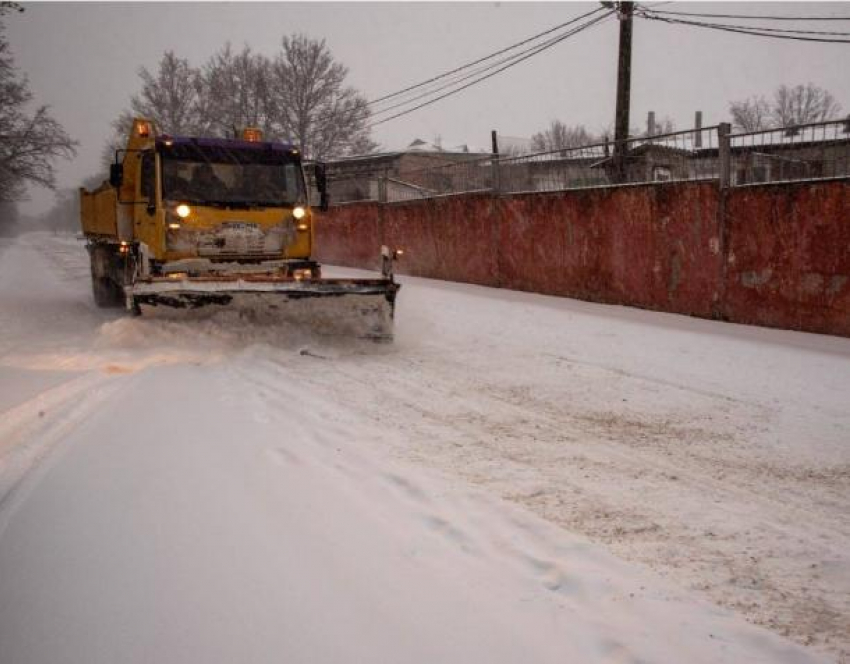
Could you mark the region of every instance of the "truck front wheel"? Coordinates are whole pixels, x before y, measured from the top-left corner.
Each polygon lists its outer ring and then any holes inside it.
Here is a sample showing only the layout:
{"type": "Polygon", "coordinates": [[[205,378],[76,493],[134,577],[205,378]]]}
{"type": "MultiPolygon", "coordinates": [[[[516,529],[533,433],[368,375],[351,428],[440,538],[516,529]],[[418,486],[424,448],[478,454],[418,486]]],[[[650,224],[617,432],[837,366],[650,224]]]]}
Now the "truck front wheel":
{"type": "Polygon", "coordinates": [[[97,306],[103,308],[111,308],[123,306],[124,302],[124,296],[123,292],[110,278],[98,277],[93,276],[92,281],[93,297],[97,306]]]}
{"type": "Polygon", "coordinates": [[[111,245],[97,244],[89,247],[90,254],[93,297],[97,306],[103,308],[119,307],[124,305],[124,290],[116,279],[120,274],[117,268],[120,260],[119,254],[111,245]]]}

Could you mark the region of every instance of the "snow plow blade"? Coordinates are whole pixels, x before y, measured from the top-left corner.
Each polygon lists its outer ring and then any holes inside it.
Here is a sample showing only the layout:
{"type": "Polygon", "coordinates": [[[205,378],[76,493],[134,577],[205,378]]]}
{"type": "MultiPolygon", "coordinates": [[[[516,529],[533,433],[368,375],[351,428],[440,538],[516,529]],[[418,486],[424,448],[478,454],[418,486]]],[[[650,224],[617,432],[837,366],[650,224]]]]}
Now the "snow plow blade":
{"type": "Polygon", "coordinates": [[[324,278],[308,280],[241,275],[237,277],[149,277],[125,288],[127,307],[135,313],[147,316],[168,311],[183,310],[212,312],[226,310],[245,312],[259,320],[280,320],[308,327],[319,335],[351,335],[378,340],[391,340],[393,336],[393,321],[396,293],[401,286],[390,279],[362,279],[324,278]]]}

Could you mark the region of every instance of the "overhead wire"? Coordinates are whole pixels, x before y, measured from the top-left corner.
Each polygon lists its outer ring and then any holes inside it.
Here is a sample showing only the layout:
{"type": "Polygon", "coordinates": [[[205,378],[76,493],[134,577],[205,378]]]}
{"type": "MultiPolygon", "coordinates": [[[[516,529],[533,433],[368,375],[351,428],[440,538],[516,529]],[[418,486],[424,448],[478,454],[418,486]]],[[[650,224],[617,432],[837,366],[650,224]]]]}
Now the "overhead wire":
{"type": "MultiPolygon", "coordinates": [[[[447,89],[474,78],[472,81],[422,103],[366,125],[368,129],[408,114],[458,93],[548,49],[568,38],[597,24],[618,11],[613,9],[570,30],[508,57],[475,69],[471,72],[463,73],[467,70],[560,30],[603,11],[606,7],[599,7],[578,17],[470,62],[415,84],[366,102],[367,107],[402,96],[422,88],[430,89],[379,110],[372,111],[370,115],[381,115],[447,89]],[[498,67],[494,72],[484,73],[498,67]]],[[[634,14],[638,17],[670,23],[770,38],[823,43],[850,43],[850,39],[834,39],[829,37],[850,37],[849,32],[809,30],[746,25],[735,25],[689,20],[683,17],[781,21],[850,21],[850,17],[752,15],[746,14],[718,14],[654,9],[644,5],[636,5],[634,14]]],[[[661,6],[670,3],[662,2],[654,6],[661,6]]]]}
{"type": "Polygon", "coordinates": [[[706,18],[735,19],[754,20],[798,21],[850,21],[850,16],[844,17],[806,16],[787,16],[765,15],[729,14],[697,13],[693,12],[669,10],[660,10],[647,8],[657,14],[706,18]]]}
{"type": "Polygon", "coordinates": [[[610,10],[604,14],[588,21],[581,25],[574,28],[566,33],[535,47],[521,57],[515,56],[506,64],[491,72],[434,98],[405,110],[367,125],[368,129],[403,116],[465,90],[506,70],[552,47],[570,37],[597,24],[616,12],[616,10],[610,10]]]}
{"type": "Polygon", "coordinates": [[[730,32],[770,38],[822,43],[850,43],[850,39],[838,39],[834,38],[802,36],[807,34],[830,35],[844,35],[850,37],[849,33],[836,33],[812,31],[771,29],[760,26],[745,26],[711,23],[670,18],[656,15],[652,10],[644,10],[636,12],[637,16],[650,20],[654,20],[672,24],[678,24],[730,32]]]}
{"type": "Polygon", "coordinates": [[[417,84],[411,85],[395,92],[384,95],[368,102],[369,106],[395,97],[437,81],[479,64],[544,37],[604,10],[604,7],[599,7],[544,31],[470,62],[430,78],[417,84]]]}
{"type": "MultiPolygon", "coordinates": [[[[368,129],[413,112],[447,97],[460,92],[499,73],[552,47],[570,37],[601,22],[613,14],[617,13],[615,9],[609,11],[574,28],[566,33],[550,39],[544,42],[484,68],[480,71],[486,71],[498,65],[503,64],[500,68],[482,76],[462,86],[423,103],[372,123],[367,124],[364,128],[368,129]]],[[[470,77],[467,76],[443,87],[450,87],[470,77]]]]}
{"type": "MultiPolygon", "coordinates": [[[[371,112],[371,116],[378,116],[448,89],[455,88],[422,103],[366,125],[368,129],[403,116],[447,98],[494,76],[582,31],[595,25],[618,11],[613,9],[563,33],[507,57],[465,73],[469,69],[565,28],[602,11],[603,6],[538,34],[426,80],[367,102],[366,107],[406,95],[421,88],[428,89],[391,105],[371,112]],[[454,87],[471,79],[475,79],[459,87],[454,87]]],[[[653,9],[643,5],[637,5],[635,13],[639,17],[663,22],[770,38],[822,43],[850,43],[850,39],[837,39],[831,37],[850,37],[849,32],[811,30],[706,22],[674,17],[720,18],[745,20],[806,21],[849,21],[850,17],[752,15],[742,14],[712,14],[653,9]]]]}
{"type": "Polygon", "coordinates": [[[546,47],[558,43],[563,35],[559,35],[534,46],[523,50],[484,66],[476,68],[471,72],[459,77],[455,77],[437,87],[389,106],[373,112],[373,115],[378,115],[386,113],[396,108],[402,107],[412,102],[429,96],[463,82],[513,60],[542,47],[546,47]]]}
{"type": "MultiPolygon", "coordinates": [[[[561,40],[562,35],[558,35],[536,45],[507,57],[465,73],[466,70],[525,45],[557,32],[595,14],[605,11],[605,7],[599,7],[587,12],[537,34],[425,80],[369,101],[359,108],[350,111],[352,118],[367,112],[367,118],[383,114],[442,91],[492,69],[543,46],[553,45],[561,40]],[[431,88],[384,108],[370,110],[369,107],[426,87],[431,88]]],[[[318,121],[332,117],[335,113],[318,115],[313,121],[318,121]]],[[[613,13],[609,11],[605,15],[613,13]]]]}
{"type": "Polygon", "coordinates": [[[711,25],[716,27],[735,28],[744,28],[756,30],[763,32],[778,33],[812,35],[837,36],[850,36],[850,32],[808,30],[785,28],[772,28],[761,26],[739,26],[724,24],[712,24],[706,23],[706,25],[711,25]]]}

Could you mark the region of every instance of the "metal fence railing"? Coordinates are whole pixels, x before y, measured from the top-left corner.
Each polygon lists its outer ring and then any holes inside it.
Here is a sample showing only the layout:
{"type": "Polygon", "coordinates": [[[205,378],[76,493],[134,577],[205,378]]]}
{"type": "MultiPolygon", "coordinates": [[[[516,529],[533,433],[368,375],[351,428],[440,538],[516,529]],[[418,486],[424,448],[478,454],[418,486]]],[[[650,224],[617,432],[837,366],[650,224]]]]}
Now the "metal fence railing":
{"type": "Polygon", "coordinates": [[[386,201],[391,202],[412,200],[450,195],[492,191],[495,187],[494,175],[496,166],[496,159],[490,156],[466,159],[452,163],[445,163],[435,167],[401,168],[387,178],[386,201]]]}
{"type": "Polygon", "coordinates": [[[437,155],[438,165],[422,166],[423,157],[417,156],[409,166],[403,157],[396,162],[384,155],[380,164],[370,166],[369,158],[328,163],[328,170],[332,205],[356,201],[399,202],[478,192],[512,193],[543,192],[648,183],[717,180],[721,187],[850,176],[850,123],[849,119],[731,135],[729,124],[629,139],[619,146],[611,141],[517,156],[480,155],[473,157],[437,155]]]}
{"type": "Polygon", "coordinates": [[[614,143],[609,142],[499,159],[500,192],[505,193],[552,191],[627,184],[708,179],[717,177],[717,126],[700,129],[629,139],[619,151],[614,143]]]}
{"type": "MultiPolygon", "coordinates": [[[[441,159],[439,165],[421,166],[421,159],[414,160],[415,165],[411,166],[403,162],[399,164],[350,167],[349,162],[344,161],[328,163],[328,180],[332,203],[336,205],[359,201],[399,202],[444,196],[493,190],[494,158],[489,156],[468,158],[461,161],[448,161],[441,159]]],[[[308,170],[308,184],[312,180],[308,170]]]]}
{"type": "Polygon", "coordinates": [[[735,186],[798,180],[823,179],[850,176],[850,118],[843,120],[821,122],[731,135],[729,139],[730,161],[730,185],[735,186]]]}

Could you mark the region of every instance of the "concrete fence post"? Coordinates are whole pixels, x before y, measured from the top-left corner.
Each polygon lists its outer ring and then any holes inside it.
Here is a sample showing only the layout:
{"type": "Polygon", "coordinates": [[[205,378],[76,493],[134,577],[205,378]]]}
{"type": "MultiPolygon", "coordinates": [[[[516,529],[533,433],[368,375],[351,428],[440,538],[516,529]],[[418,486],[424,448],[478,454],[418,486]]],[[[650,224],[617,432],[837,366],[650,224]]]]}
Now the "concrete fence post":
{"type": "Polygon", "coordinates": [[[501,177],[499,148],[498,141],[498,136],[496,130],[491,130],[492,158],[491,162],[492,168],[492,190],[494,194],[498,196],[501,192],[502,188],[501,177]]]}
{"type": "Polygon", "coordinates": [[[378,182],[378,201],[381,205],[387,203],[388,197],[388,183],[387,185],[388,177],[388,173],[387,169],[383,169],[385,170],[379,175],[378,182]]]}
{"type": "Polygon", "coordinates": [[[720,123],[717,128],[718,136],[718,146],[719,186],[721,190],[728,189],[731,185],[731,152],[730,143],[731,125],[728,123],[720,123]]]}
{"type": "Polygon", "coordinates": [[[717,227],[719,270],[717,287],[712,308],[712,317],[718,320],[726,320],[726,297],[728,270],[727,206],[731,183],[731,156],[730,143],[731,125],[727,123],[720,123],[717,130],[718,136],[719,192],[717,208],[717,227]]]}
{"type": "Polygon", "coordinates": [[[491,162],[493,171],[493,177],[492,190],[493,194],[497,196],[501,194],[502,188],[501,168],[499,158],[498,156],[494,156],[491,162]]]}

